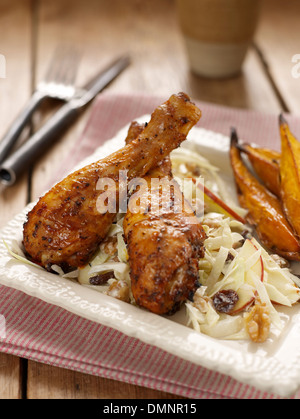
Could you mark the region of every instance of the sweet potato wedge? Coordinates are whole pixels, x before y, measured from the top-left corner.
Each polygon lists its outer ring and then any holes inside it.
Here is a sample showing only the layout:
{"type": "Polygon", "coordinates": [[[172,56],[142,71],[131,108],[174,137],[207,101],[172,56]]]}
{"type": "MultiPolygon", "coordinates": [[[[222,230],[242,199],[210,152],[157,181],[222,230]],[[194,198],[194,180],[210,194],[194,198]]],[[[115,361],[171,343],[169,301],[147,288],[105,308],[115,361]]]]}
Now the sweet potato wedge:
{"type": "Polygon", "coordinates": [[[283,257],[289,260],[300,260],[300,244],[294,233],[292,228],[285,217],[280,200],[267,190],[265,186],[261,184],[249,170],[244,163],[240,155],[241,151],[238,145],[238,137],[236,132],[233,128],[231,136],[230,158],[235,180],[237,185],[238,195],[241,206],[248,210],[247,221],[250,225],[254,226],[257,234],[262,244],[269,249],[283,257]]]}
{"type": "Polygon", "coordinates": [[[264,148],[256,147],[246,143],[239,146],[242,151],[247,154],[249,160],[255,172],[260,179],[264,184],[272,193],[278,197],[280,197],[280,160],[281,154],[278,152],[264,148]]]}
{"type": "Polygon", "coordinates": [[[288,124],[281,114],[280,119],[280,129],[282,149],[280,166],[281,188],[281,197],[285,215],[294,229],[297,237],[300,237],[300,143],[291,132],[288,124]]]}

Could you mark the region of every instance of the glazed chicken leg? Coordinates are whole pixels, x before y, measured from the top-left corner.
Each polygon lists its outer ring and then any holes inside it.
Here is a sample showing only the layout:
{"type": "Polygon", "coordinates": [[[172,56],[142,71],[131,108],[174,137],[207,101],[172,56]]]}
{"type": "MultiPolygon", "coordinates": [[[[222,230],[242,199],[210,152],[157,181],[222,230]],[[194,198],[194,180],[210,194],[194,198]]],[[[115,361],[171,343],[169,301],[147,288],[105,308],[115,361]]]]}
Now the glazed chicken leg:
{"type": "Polygon", "coordinates": [[[108,178],[114,180],[116,187],[116,203],[118,207],[118,189],[119,171],[127,171],[128,180],[145,175],[150,169],[154,167],[185,139],[191,128],[199,121],[201,113],[198,108],[192,103],[187,95],[179,93],[160,106],[153,112],[150,122],[143,132],[133,141],[117,152],[70,175],[51,189],[45,196],[41,198],[33,209],[28,215],[28,220],[24,225],[23,242],[28,258],[49,270],[53,264],[59,265],[66,272],[86,265],[93,256],[99,245],[106,236],[117,214],[110,211],[100,212],[97,207],[98,198],[102,192],[97,186],[99,179],[108,178]]]}
{"type": "MultiPolygon", "coordinates": [[[[158,166],[150,170],[144,178],[147,183],[148,188],[141,188],[132,197],[129,203],[129,207],[123,223],[129,258],[132,292],[137,304],[157,314],[174,313],[180,306],[197,288],[198,272],[198,259],[204,256],[204,250],[203,243],[205,239],[205,232],[196,218],[190,205],[185,201],[178,185],[172,178],[170,157],[168,155],[158,166]],[[160,181],[166,180],[172,183],[166,197],[162,186],[153,187],[153,178],[160,181]],[[131,204],[132,198],[136,202],[144,202],[145,211],[133,211],[131,204]],[[182,206],[175,211],[175,202],[183,202],[182,206]],[[165,199],[169,200],[169,205],[165,206],[165,199]]],[[[134,123],[130,128],[126,142],[130,142],[136,133],[144,128],[134,123]]]]}

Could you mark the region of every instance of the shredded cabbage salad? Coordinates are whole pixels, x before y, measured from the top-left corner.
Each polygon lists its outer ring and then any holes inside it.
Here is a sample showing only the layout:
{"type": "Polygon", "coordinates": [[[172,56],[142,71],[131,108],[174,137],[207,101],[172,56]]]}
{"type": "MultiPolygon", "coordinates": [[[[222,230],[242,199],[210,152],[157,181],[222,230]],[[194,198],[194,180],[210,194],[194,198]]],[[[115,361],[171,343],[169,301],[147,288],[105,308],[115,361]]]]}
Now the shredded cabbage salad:
{"type": "MultiPolygon", "coordinates": [[[[273,333],[280,333],[284,327],[284,319],[279,308],[292,306],[299,301],[300,283],[299,278],[290,272],[287,262],[277,256],[269,255],[253,236],[247,226],[221,210],[211,212],[210,207],[204,204],[204,211],[198,217],[204,228],[207,235],[205,242],[205,257],[199,261],[199,286],[192,300],[185,303],[187,325],[197,331],[218,339],[244,339],[262,343],[273,333]]],[[[77,281],[82,285],[135,305],[131,291],[130,274],[127,251],[123,236],[123,222],[124,214],[118,214],[116,222],[112,226],[107,237],[94,258],[85,268],[65,274],[59,266],[52,266],[52,270],[59,275],[77,281]]],[[[219,174],[219,169],[194,151],[182,147],[171,153],[174,178],[179,181],[189,176],[204,180],[206,186],[242,217],[247,213],[231,199],[224,183],[219,174]]],[[[13,241],[12,249],[8,249],[11,255],[24,263],[33,264],[27,260],[19,244],[13,241]]],[[[186,199],[193,200],[195,192],[187,185],[183,192],[186,199]]]]}

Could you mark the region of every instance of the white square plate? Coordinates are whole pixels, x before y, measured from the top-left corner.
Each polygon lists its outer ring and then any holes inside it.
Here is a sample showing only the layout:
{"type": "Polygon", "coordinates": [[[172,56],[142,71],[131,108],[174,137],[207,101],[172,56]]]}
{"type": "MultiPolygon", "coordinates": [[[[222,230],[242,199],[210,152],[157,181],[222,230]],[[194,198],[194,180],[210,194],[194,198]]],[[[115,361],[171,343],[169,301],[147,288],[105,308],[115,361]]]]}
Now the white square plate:
{"type": "MultiPolygon", "coordinates": [[[[144,342],[158,347],[172,354],[207,368],[230,376],[241,382],[254,386],[261,390],[287,397],[295,393],[300,387],[300,314],[299,305],[284,311],[286,320],[285,328],[281,335],[260,345],[243,341],[220,341],[198,333],[184,325],[184,313],[181,312],[171,317],[162,317],[110,297],[74,282],[12,259],[4,245],[3,240],[10,245],[14,239],[20,240],[22,236],[22,229],[27,213],[34,204],[31,204],[2,230],[0,236],[0,284],[12,287],[44,301],[61,307],[80,316],[118,330],[129,336],[137,338],[144,342]]],[[[195,149],[219,168],[232,194],[236,195],[229,159],[229,139],[219,134],[194,127],[183,146],[195,149]]],[[[92,155],[77,167],[82,167],[91,162],[108,155],[122,146],[128,127],[124,127],[112,140],[107,142],[92,155]]],[[[146,117],[140,119],[145,122],[146,117]]]]}

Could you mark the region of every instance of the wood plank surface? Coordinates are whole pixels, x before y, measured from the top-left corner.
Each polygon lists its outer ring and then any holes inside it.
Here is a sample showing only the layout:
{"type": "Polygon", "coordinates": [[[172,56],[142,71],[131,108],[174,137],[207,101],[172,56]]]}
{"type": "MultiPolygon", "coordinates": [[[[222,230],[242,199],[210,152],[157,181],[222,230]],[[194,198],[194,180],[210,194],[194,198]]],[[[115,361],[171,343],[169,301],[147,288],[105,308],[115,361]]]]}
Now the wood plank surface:
{"type": "Polygon", "coordinates": [[[108,399],[178,399],[181,397],[163,392],[149,389],[125,383],[93,376],[46,365],[39,364],[34,362],[30,362],[28,373],[28,385],[27,394],[29,399],[41,399],[45,398],[68,399],[99,399],[103,400],[108,399]]]}
{"type": "MultiPolygon", "coordinates": [[[[31,93],[31,58],[32,54],[31,43],[31,29],[32,25],[31,14],[31,0],[25,0],[21,2],[6,0],[0,1],[0,25],[1,29],[0,46],[0,53],[4,55],[6,60],[6,78],[0,80],[0,138],[3,136],[16,115],[23,107],[31,93]],[[22,28],[22,30],[16,30],[16,28],[22,28]]],[[[2,353],[0,353],[0,398],[3,399],[7,398],[14,399],[20,398],[22,393],[22,380],[21,376],[22,370],[21,366],[22,362],[19,358],[2,353]]],[[[27,175],[25,175],[19,183],[0,196],[0,227],[2,226],[25,206],[27,198],[27,175]]]]}
{"type": "MultiPolygon", "coordinates": [[[[0,0],[0,25],[6,35],[0,38],[0,52],[7,57],[7,78],[0,81],[0,136],[4,134],[5,130],[29,97],[35,84],[42,79],[52,53],[58,44],[74,45],[80,50],[82,55],[78,72],[77,82],[79,86],[116,56],[128,52],[132,60],[131,66],[108,88],[110,92],[140,92],[167,96],[177,91],[185,91],[195,99],[207,101],[227,106],[277,113],[282,109],[282,104],[286,103],[288,108],[295,112],[299,106],[299,90],[300,81],[286,76],[291,70],[291,54],[296,54],[299,36],[291,41],[296,19],[295,14],[299,12],[297,0],[290,0],[288,4],[282,0],[264,0],[263,14],[257,37],[258,49],[252,48],[249,52],[242,73],[237,77],[224,80],[209,80],[193,75],[189,70],[185,49],[177,20],[174,0],[88,0],[31,0],[0,0]]],[[[45,365],[31,361],[25,362],[16,357],[0,354],[0,398],[22,398],[22,376],[26,381],[23,396],[30,399],[81,398],[118,399],[177,398],[165,393],[45,365]]],[[[56,166],[66,159],[73,143],[82,132],[90,113],[90,107],[66,133],[34,166],[30,180],[26,174],[18,184],[0,197],[1,225],[24,207],[27,199],[33,200],[39,197],[53,175],[56,166]]],[[[51,113],[57,105],[44,107],[34,120],[33,130],[37,129],[51,113]]]]}
{"type": "MultiPolygon", "coordinates": [[[[26,0],[20,3],[17,1],[2,0],[0,3],[0,23],[2,36],[0,38],[0,53],[4,55],[6,59],[6,79],[0,79],[1,96],[0,94],[0,138],[4,135],[12,122],[16,116],[21,110],[30,96],[32,91],[32,80],[31,76],[32,64],[32,47],[31,31],[32,27],[31,4],[31,0],[26,0]],[[15,27],[22,28],[22,31],[16,31],[15,27]]],[[[25,175],[17,185],[6,190],[4,194],[0,195],[1,221],[1,225],[3,225],[23,208],[26,203],[27,197],[27,175],[25,175]]]]}

